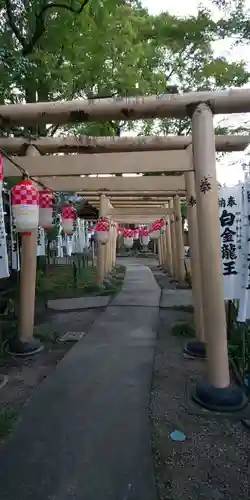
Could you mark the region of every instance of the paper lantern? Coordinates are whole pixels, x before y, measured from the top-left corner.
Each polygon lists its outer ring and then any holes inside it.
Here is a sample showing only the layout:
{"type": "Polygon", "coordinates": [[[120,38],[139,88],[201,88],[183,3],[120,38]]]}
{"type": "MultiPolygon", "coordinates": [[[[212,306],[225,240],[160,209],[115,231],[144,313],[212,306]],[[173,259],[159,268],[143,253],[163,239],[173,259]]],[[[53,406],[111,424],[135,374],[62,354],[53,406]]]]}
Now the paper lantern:
{"type": "Polygon", "coordinates": [[[160,220],[158,220],[153,223],[150,228],[150,235],[151,239],[155,240],[159,238],[160,236],[161,229],[164,225],[164,220],[162,219],[160,220]]]}
{"type": "Polygon", "coordinates": [[[100,244],[104,245],[108,243],[110,238],[110,225],[109,220],[108,220],[104,218],[98,221],[96,225],[96,230],[97,240],[100,244]]]}
{"type": "Polygon", "coordinates": [[[23,180],[11,189],[12,212],[14,217],[16,228],[17,231],[24,234],[29,235],[31,231],[38,229],[39,217],[39,191],[30,180],[23,180]]]}
{"type": "Polygon", "coordinates": [[[65,205],[67,206],[62,207],[62,213],[61,222],[63,230],[65,234],[70,236],[74,234],[76,223],[77,215],[76,211],[74,207],[70,205],[65,205]]]}
{"type": "Polygon", "coordinates": [[[134,231],[131,229],[124,229],[123,232],[124,242],[124,246],[127,248],[132,248],[134,240],[134,231]]]}
{"type": "Polygon", "coordinates": [[[44,188],[43,190],[39,191],[39,225],[43,227],[45,231],[50,231],[53,225],[53,200],[54,200],[52,191],[48,189],[44,188]]]}
{"type": "Polygon", "coordinates": [[[149,233],[148,229],[144,228],[142,230],[141,228],[140,234],[142,242],[143,247],[144,246],[147,246],[149,242],[149,233]]]}
{"type": "Polygon", "coordinates": [[[138,240],[139,238],[139,229],[138,228],[133,231],[133,236],[134,240],[138,240]]]}

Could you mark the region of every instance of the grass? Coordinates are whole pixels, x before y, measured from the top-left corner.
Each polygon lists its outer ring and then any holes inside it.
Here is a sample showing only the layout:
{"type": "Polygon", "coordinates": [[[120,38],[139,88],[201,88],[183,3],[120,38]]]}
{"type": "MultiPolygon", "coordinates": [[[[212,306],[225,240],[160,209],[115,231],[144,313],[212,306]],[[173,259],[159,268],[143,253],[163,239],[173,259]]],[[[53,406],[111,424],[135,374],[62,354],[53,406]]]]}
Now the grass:
{"type": "Polygon", "coordinates": [[[173,306],[170,308],[169,309],[177,311],[181,311],[189,313],[193,313],[194,311],[194,309],[192,305],[188,305],[186,306],[173,306]]]}
{"type": "Polygon", "coordinates": [[[71,298],[89,295],[98,295],[115,294],[119,292],[123,282],[125,272],[125,268],[122,266],[117,266],[113,271],[109,279],[110,283],[106,286],[97,284],[97,272],[95,267],[82,268],[75,278],[73,274],[73,269],[71,265],[63,265],[61,266],[49,266],[45,275],[44,271],[38,271],[37,278],[37,289],[36,293],[38,298],[50,299],[61,298],[71,298]]]}
{"type": "Polygon", "coordinates": [[[0,441],[3,441],[9,434],[13,428],[18,418],[19,414],[18,410],[15,410],[11,408],[4,408],[0,410],[0,441]]]}
{"type": "Polygon", "coordinates": [[[186,322],[181,322],[183,323],[178,323],[173,326],[172,331],[172,335],[177,337],[188,338],[194,338],[195,336],[195,331],[193,327],[188,323],[186,322]]]}

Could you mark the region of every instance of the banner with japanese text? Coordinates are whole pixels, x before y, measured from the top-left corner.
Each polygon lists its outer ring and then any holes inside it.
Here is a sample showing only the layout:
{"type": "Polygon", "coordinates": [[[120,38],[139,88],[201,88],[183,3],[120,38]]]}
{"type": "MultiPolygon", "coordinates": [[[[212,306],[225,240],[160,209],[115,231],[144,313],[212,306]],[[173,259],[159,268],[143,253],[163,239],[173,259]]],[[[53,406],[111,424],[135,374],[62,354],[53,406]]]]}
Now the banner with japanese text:
{"type": "Polygon", "coordinates": [[[250,293],[249,295],[250,287],[250,176],[246,173],[244,183],[242,186],[242,241],[241,264],[241,291],[240,295],[238,315],[237,320],[240,322],[244,322],[250,318],[250,293]]]}
{"type": "Polygon", "coordinates": [[[2,189],[0,189],[0,279],[9,277],[10,273],[9,272],[9,265],[8,258],[7,243],[5,226],[3,202],[2,189]]]}
{"type": "Polygon", "coordinates": [[[219,190],[219,210],[220,228],[221,250],[222,269],[224,278],[224,296],[225,300],[239,299],[241,292],[241,260],[242,220],[241,216],[242,210],[242,184],[231,187],[222,186],[219,190]]]}

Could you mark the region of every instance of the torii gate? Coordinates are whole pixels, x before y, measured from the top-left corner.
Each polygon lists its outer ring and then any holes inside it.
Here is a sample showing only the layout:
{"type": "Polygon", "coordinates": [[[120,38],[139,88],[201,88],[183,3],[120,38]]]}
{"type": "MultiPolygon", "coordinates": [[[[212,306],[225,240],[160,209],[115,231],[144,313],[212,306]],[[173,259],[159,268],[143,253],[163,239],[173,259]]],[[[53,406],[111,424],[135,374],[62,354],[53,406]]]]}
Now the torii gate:
{"type": "MultiPolygon", "coordinates": [[[[37,103],[0,106],[0,125],[31,125],[35,123],[48,123],[52,124],[113,119],[118,120],[131,120],[147,118],[178,117],[190,116],[192,123],[192,162],[194,169],[195,193],[194,200],[197,207],[198,235],[200,247],[200,259],[205,338],[207,343],[207,356],[208,380],[197,384],[194,399],[208,408],[228,410],[236,410],[246,405],[246,399],[242,389],[231,386],[228,361],[226,321],[224,303],[223,279],[220,255],[220,233],[218,213],[218,197],[216,175],[215,142],[213,123],[213,114],[224,113],[242,113],[250,111],[250,90],[233,90],[217,92],[193,92],[182,95],[164,95],[141,98],[90,100],[75,101],[58,103],[37,103]]],[[[34,302],[34,291],[30,285],[31,297],[34,302]]]]}

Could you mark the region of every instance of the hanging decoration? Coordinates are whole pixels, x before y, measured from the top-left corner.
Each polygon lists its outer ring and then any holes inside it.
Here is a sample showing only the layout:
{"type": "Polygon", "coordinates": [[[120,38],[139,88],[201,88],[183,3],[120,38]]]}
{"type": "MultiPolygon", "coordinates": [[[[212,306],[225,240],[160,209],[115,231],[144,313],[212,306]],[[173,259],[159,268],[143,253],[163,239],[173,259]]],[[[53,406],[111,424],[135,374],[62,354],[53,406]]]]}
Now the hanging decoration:
{"type": "Polygon", "coordinates": [[[166,221],[163,219],[161,219],[161,221],[162,225],[160,230],[160,234],[164,234],[166,230],[166,221]]]}
{"type": "Polygon", "coordinates": [[[9,277],[9,267],[7,247],[7,243],[4,218],[3,197],[2,195],[3,179],[3,159],[1,155],[0,156],[0,278],[5,278],[9,277]]]}
{"type": "Polygon", "coordinates": [[[72,205],[67,205],[63,207],[62,208],[62,213],[61,220],[62,228],[65,234],[65,235],[72,236],[74,232],[76,227],[77,213],[75,209],[72,205]]]}
{"type": "Polygon", "coordinates": [[[30,235],[32,231],[38,229],[39,215],[39,191],[30,180],[23,180],[11,189],[11,195],[13,216],[15,220],[16,230],[24,235],[30,235]]]}
{"type": "Polygon", "coordinates": [[[241,221],[242,205],[241,194],[242,188],[241,183],[232,187],[222,186],[219,190],[219,209],[220,231],[220,238],[222,269],[224,280],[224,296],[225,300],[240,299],[241,284],[240,275],[240,263],[242,251],[241,246],[242,232],[241,221]]]}
{"type": "MultiPolygon", "coordinates": [[[[241,271],[239,275],[240,283],[241,285],[240,290],[239,305],[237,321],[244,322],[250,318],[250,248],[250,226],[249,222],[250,218],[250,175],[246,171],[245,176],[244,185],[242,186],[241,195],[242,210],[241,215],[241,240],[236,241],[237,246],[241,246],[240,253],[240,265],[241,271]]],[[[239,224],[238,220],[236,224],[239,224]]]]}
{"type": "Polygon", "coordinates": [[[141,228],[140,232],[141,242],[142,240],[142,245],[146,247],[147,245],[148,247],[149,241],[149,230],[146,228],[141,228]]]}
{"type": "Polygon", "coordinates": [[[108,243],[110,238],[110,222],[108,219],[102,218],[97,222],[95,230],[96,230],[97,241],[101,244],[104,245],[108,243]]]}
{"type": "Polygon", "coordinates": [[[139,238],[139,229],[137,228],[135,228],[133,232],[133,236],[134,240],[138,240],[139,238]]]}
{"type": "Polygon", "coordinates": [[[46,254],[45,234],[45,232],[44,227],[38,226],[37,233],[37,256],[45,256],[46,254]]]}
{"type": "Polygon", "coordinates": [[[66,238],[66,254],[67,256],[71,256],[73,251],[73,235],[67,235],[66,238]]]}
{"type": "Polygon", "coordinates": [[[164,221],[165,220],[162,219],[158,220],[153,223],[152,224],[149,231],[150,235],[150,238],[154,240],[158,239],[160,236],[161,230],[164,225],[164,221]]]}
{"type": "Polygon", "coordinates": [[[130,229],[125,229],[124,227],[123,231],[124,245],[126,248],[132,248],[134,241],[134,230],[130,229]]]}
{"type": "Polygon", "coordinates": [[[63,248],[63,240],[61,234],[58,234],[56,238],[57,244],[57,258],[62,258],[64,257],[63,248]]]}
{"type": "Polygon", "coordinates": [[[39,192],[39,225],[44,228],[45,231],[49,231],[52,229],[53,225],[53,205],[54,199],[52,191],[49,189],[45,188],[40,191],[39,192]]]}
{"type": "Polygon", "coordinates": [[[15,222],[13,215],[11,203],[11,193],[9,193],[9,197],[10,217],[10,264],[11,270],[20,271],[20,252],[18,235],[15,222]]]}

